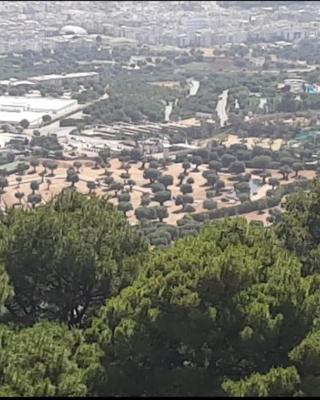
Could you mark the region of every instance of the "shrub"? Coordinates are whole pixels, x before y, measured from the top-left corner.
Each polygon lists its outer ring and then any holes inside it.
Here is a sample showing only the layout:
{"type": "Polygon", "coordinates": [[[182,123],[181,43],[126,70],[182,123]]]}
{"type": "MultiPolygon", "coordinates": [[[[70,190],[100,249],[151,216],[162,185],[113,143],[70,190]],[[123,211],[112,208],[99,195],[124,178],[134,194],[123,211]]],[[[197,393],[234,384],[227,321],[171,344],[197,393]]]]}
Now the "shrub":
{"type": "Polygon", "coordinates": [[[252,162],[253,168],[265,169],[269,169],[270,168],[272,163],[272,159],[270,156],[262,155],[261,156],[257,156],[252,159],[252,162]]]}
{"type": "Polygon", "coordinates": [[[121,193],[117,195],[117,198],[119,203],[122,202],[130,202],[131,197],[129,193],[123,192],[125,193],[121,193]]]}
{"type": "Polygon", "coordinates": [[[170,191],[162,190],[157,192],[156,192],[154,196],[153,200],[160,203],[161,206],[167,201],[171,199],[171,193],[170,191]]]}
{"type": "Polygon", "coordinates": [[[156,193],[160,191],[164,191],[165,190],[165,186],[161,183],[157,182],[150,184],[150,187],[152,191],[152,193],[156,193]]]}
{"type": "Polygon", "coordinates": [[[212,199],[208,198],[210,199],[205,199],[203,202],[203,208],[207,209],[208,210],[212,210],[217,208],[217,202],[212,199]]]}
{"type": "Polygon", "coordinates": [[[237,161],[235,161],[231,163],[229,167],[229,172],[232,173],[241,173],[245,172],[245,164],[243,162],[237,161]]]}
{"type": "Polygon", "coordinates": [[[215,197],[215,191],[211,190],[207,190],[206,193],[206,195],[207,199],[211,199],[211,198],[215,197]]]}
{"type": "Polygon", "coordinates": [[[181,192],[184,194],[192,193],[193,191],[192,185],[188,184],[182,184],[180,188],[181,192]]]}

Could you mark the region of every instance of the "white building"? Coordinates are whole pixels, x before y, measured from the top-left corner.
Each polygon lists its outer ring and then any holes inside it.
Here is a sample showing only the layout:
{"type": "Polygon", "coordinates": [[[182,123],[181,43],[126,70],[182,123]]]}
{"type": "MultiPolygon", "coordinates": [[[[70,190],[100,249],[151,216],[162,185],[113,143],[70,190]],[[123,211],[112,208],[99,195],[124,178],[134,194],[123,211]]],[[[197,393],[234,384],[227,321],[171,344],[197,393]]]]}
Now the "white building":
{"type": "Polygon", "coordinates": [[[4,124],[7,123],[17,125],[24,119],[28,120],[30,128],[35,128],[41,126],[42,122],[42,117],[45,115],[49,115],[53,119],[59,118],[69,114],[78,109],[78,104],[77,100],[71,100],[48,98],[40,97],[36,98],[12,96],[0,96],[0,123],[4,124]]]}
{"type": "Polygon", "coordinates": [[[90,81],[90,80],[95,81],[99,80],[99,73],[95,72],[78,72],[76,73],[71,73],[63,75],[59,74],[44,75],[40,76],[31,77],[30,76],[29,81],[40,84],[55,85],[61,85],[63,81],[64,82],[70,82],[79,81],[83,82],[90,81]]]}
{"type": "Polygon", "coordinates": [[[306,82],[305,80],[298,78],[289,78],[284,80],[284,84],[288,86],[290,86],[290,91],[293,93],[302,93],[303,91],[303,86],[306,82]]]}

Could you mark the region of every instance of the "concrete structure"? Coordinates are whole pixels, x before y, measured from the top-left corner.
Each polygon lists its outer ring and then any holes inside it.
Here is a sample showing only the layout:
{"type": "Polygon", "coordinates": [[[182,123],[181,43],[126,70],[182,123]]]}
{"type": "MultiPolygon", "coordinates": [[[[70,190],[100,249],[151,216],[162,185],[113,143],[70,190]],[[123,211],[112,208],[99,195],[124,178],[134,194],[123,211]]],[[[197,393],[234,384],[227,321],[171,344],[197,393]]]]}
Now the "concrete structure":
{"type": "Polygon", "coordinates": [[[67,25],[60,29],[60,34],[64,35],[69,34],[83,35],[87,35],[88,33],[85,29],[77,26],[71,25],[67,25]]]}
{"type": "Polygon", "coordinates": [[[290,91],[293,93],[302,93],[304,90],[304,85],[306,82],[305,80],[298,78],[289,78],[284,80],[284,84],[290,86],[290,91]]]}
{"type": "Polygon", "coordinates": [[[4,80],[0,81],[0,85],[3,86],[13,87],[17,87],[21,86],[30,87],[34,85],[35,85],[35,83],[27,80],[18,80],[14,78],[12,78],[8,80],[4,80]]]}
{"type": "Polygon", "coordinates": [[[319,94],[320,92],[320,86],[315,84],[306,84],[305,83],[304,88],[305,93],[312,94],[319,94]]]}
{"type": "Polygon", "coordinates": [[[77,73],[72,73],[63,75],[59,74],[44,75],[40,76],[31,77],[30,76],[29,81],[34,83],[50,85],[60,85],[64,82],[70,82],[79,81],[83,82],[90,81],[90,80],[95,81],[99,80],[99,73],[95,72],[79,72],[77,73]]]}
{"type": "Polygon", "coordinates": [[[0,123],[4,124],[6,123],[15,125],[19,125],[23,119],[29,120],[30,128],[35,128],[41,126],[42,122],[42,117],[45,115],[49,115],[53,119],[59,118],[69,114],[78,109],[78,102],[75,100],[69,100],[48,98],[40,97],[36,98],[8,96],[0,96],[0,123]]]}

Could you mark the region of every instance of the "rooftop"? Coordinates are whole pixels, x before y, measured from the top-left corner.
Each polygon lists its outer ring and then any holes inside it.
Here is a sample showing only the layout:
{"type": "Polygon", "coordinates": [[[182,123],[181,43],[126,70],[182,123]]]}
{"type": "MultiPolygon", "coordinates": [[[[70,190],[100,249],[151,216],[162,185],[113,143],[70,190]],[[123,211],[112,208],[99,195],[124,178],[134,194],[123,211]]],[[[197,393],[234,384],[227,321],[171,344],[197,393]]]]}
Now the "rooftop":
{"type": "Polygon", "coordinates": [[[21,112],[1,111],[0,109],[0,122],[19,123],[24,119],[27,119],[32,126],[35,122],[36,123],[42,119],[42,115],[40,113],[36,112],[21,112]]]}
{"type": "Polygon", "coordinates": [[[70,33],[80,35],[87,35],[87,31],[83,28],[78,26],[71,25],[67,25],[62,28],[61,27],[60,34],[68,34],[70,33]]]}
{"type": "Polygon", "coordinates": [[[97,72],[93,72],[89,71],[91,72],[83,72],[71,73],[63,75],[61,74],[55,74],[43,75],[31,77],[29,79],[34,82],[35,81],[37,82],[42,81],[58,79],[64,79],[77,78],[94,76],[98,76],[99,75],[97,72]]]}
{"type": "Polygon", "coordinates": [[[40,124],[44,115],[60,115],[65,112],[69,112],[70,108],[74,108],[77,104],[77,100],[71,100],[50,98],[40,97],[0,96],[0,121],[5,122],[19,124],[23,119],[27,119],[31,126],[40,124]]]}
{"type": "Polygon", "coordinates": [[[10,96],[0,96],[0,110],[6,108],[6,107],[10,108],[11,107],[15,109],[23,109],[26,111],[33,111],[37,112],[42,111],[57,111],[63,108],[77,103],[77,100],[71,100],[61,99],[42,97],[36,97],[10,96]]]}

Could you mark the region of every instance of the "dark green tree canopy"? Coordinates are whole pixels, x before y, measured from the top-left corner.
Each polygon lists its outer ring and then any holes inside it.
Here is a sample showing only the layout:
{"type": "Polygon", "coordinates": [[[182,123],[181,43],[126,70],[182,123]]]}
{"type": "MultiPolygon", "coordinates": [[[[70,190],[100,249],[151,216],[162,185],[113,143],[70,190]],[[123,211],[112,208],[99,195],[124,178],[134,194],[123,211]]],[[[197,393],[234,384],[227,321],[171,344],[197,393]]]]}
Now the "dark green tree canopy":
{"type": "Polygon", "coordinates": [[[15,292],[13,299],[7,305],[8,309],[19,319],[32,322],[45,318],[61,321],[74,325],[79,325],[93,312],[93,307],[106,299],[131,282],[137,272],[136,258],[146,247],[143,239],[137,231],[130,227],[122,215],[114,209],[112,205],[102,198],[93,197],[90,201],[83,195],[73,193],[66,195],[62,195],[52,202],[31,212],[20,210],[10,210],[1,225],[1,240],[6,245],[1,247],[1,262],[4,264],[15,292]]]}
{"type": "Polygon", "coordinates": [[[144,179],[149,179],[151,184],[152,183],[156,181],[155,180],[159,179],[161,175],[161,172],[158,170],[154,168],[150,168],[145,170],[143,175],[144,179]]]}
{"type": "Polygon", "coordinates": [[[68,330],[65,326],[54,323],[44,322],[20,330],[10,328],[4,325],[0,325],[0,348],[1,356],[0,373],[1,377],[0,392],[0,397],[19,397],[84,396],[89,393],[90,386],[103,370],[99,362],[101,351],[96,344],[86,344],[80,331],[68,330]]]}
{"type": "Polygon", "coordinates": [[[312,189],[309,193],[303,192],[290,196],[286,203],[286,213],[284,213],[279,224],[276,229],[279,239],[285,247],[300,257],[303,263],[306,273],[320,272],[319,266],[320,248],[320,185],[319,181],[315,181],[313,185],[312,189]]]}
{"type": "Polygon", "coordinates": [[[242,218],[220,222],[203,230],[198,236],[179,240],[171,249],[154,254],[143,267],[142,273],[132,286],[125,289],[116,297],[109,301],[87,333],[89,340],[98,340],[105,353],[103,364],[110,379],[103,383],[104,393],[111,395],[160,395],[211,396],[225,394],[251,393],[288,394],[298,393],[306,376],[302,347],[306,333],[313,327],[319,296],[315,284],[319,278],[306,279],[302,277],[299,260],[278,247],[276,238],[272,232],[258,225],[248,225],[242,218]],[[256,389],[246,389],[247,384],[261,375],[256,389]],[[272,380],[273,373],[281,383],[268,386],[268,381],[272,380]],[[244,378],[244,388],[231,384],[244,378]],[[292,368],[282,371],[283,366],[292,368]],[[253,378],[254,373],[261,374],[253,378]],[[286,384],[286,373],[289,380],[286,384]],[[266,385],[265,389],[259,386],[266,385]]]}

